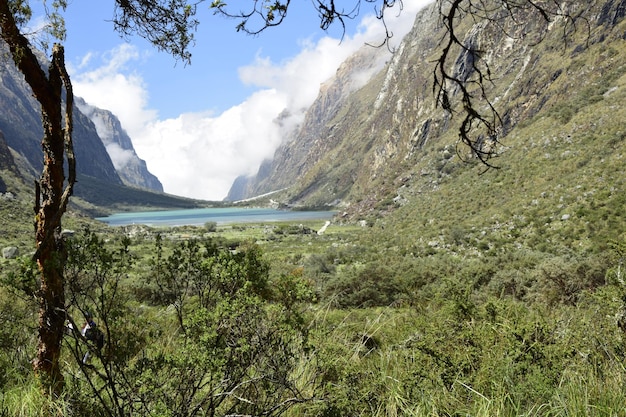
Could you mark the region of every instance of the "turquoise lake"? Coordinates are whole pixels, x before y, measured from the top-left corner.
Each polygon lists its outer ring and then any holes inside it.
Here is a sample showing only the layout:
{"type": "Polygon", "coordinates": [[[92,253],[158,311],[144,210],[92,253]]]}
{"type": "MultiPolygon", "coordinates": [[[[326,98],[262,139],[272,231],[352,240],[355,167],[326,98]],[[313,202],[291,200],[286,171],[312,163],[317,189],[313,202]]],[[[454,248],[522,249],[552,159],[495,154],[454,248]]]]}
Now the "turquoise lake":
{"type": "Polygon", "coordinates": [[[219,225],[234,223],[252,223],[286,221],[323,220],[329,220],[337,213],[333,211],[292,211],[263,208],[207,208],[203,209],[188,209],[164,211],[133,212],[117,213],[107,217],[96,218],[112,226],[120,226],[136,224],[141,224],[151,226],[203,225],[207,222],[215,222],[219,225]]]}

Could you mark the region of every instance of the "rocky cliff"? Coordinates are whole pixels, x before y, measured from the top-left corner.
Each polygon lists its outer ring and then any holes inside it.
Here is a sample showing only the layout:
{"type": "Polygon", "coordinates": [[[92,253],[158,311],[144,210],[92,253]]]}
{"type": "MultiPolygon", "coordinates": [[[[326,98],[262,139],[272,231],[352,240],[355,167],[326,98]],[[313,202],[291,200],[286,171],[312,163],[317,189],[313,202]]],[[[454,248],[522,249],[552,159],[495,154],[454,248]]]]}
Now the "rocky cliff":
{"type": "MultiPolygon", "coordinates": [[[[74,130],[73,135],[78,175],[96,178],[100,181],[114,185],[124,184],[153,190],[162,191],[162,187],[157,178],[148,172],[144,162],[137,157],[133,150],[131,141],[121,127],[118,120],[111,114],[86,105],[83,101],[77,98],[76,102],[81,104],[74,110],[74,130]],[[107,151],[115,146],[127,155],[126,164],[120,165],[118,171],[107,151]],[[106,126],[108,135],[105,139],[101,138],[95,123],[80,110],[90,108],[90,115],[97,114],[96,121],[107,121],[100,124],[106,126]]],[[[20,157],[24,165],[18,170],[21,176],[30,175],[41,171],[42,163],[41,139],[43,135],[39,105],[33,96],[21,73],[16,69],[9,57],[8,49],[4,43],[0,43],[0,55],[7,58],[0,60],[0,127],[6,147],[0,146],[0,155],[3,165],[11,164],[11,150],[20,157]]],[[[80,181],[75,188],[75,195],[80,196],[85,194],[80,181]]],[[[40,59],[45,63],[45,57],[41,55],[40,59]]]]}
{"type": "MultiPolygon", "coordinates": [[[[384,206],[395,205],[426,192],[435,190],[455,172],[474,170],[475,161],[467,148],[459,143],[458,128],[464,116],[459,95],[452,94],[453,112],[446,112],[437,105],[433,89],[433,72],[440,53],[444,30],[434,5],[417,14],[413,28],[393,55],[387,55],[388,64],[357,89],[347,87],[350,79],[358,76],[371,60],[354,58],[344,64],[335,77],[325,85],[307,115],[306,122],[277,150],[272,161],[265,163],[254,178],[237,180],[228,198],[235,200],[287,188],[277,199],[286,204],[315,206],[339,204],[358,216],[384,206]]],[[[458,22],[458,34],[466,45],[481,50],[483,62],[489,65],[490,82],[484,83],[485,93],[499,114],[497,166],[512,166],[516,154],[538,139],[520,130],[544,118],[555,120],[550,126],[554,137],[570,138],[580,133],[573,124],[592,104],[603,106],[604,112],[623,111],[620,94],[626,60],[625,27],[626,2],[622,0],[595,2],[568,2],[563,10],[576,21],[562,16],[545,21],[531,13],[514,22],[487,21],[466,16],[458,22]]],[[[456,58],[451,61],[449,71],[455,76],[468,79],[476,76],[475,58],[465,50],[455,50],[456,58]]],[[[484,111],[488,103],[484,100],[478,104],[484,111]]],[[[376,55],[387,51],[374,50],[368,53],[376,55]]],[[[607,131],[618,128],[612,123],[607,131]]]]}
{"type": "Polygon", "coordinates": [[[382,69],[390,55],[387,49],[364,46],[340,66],[333,77],[321,85],[318,97],[306,113],[304,122],[289,134],[275,153],[274,158],[263,163],[254,177],[240,177],[236,179],[225,200],[233,201],[248,198],[292,186],[294,178],[299,178],[316,164],[322,156],[323,148],[333,146],[332,142],[340,139],[332,135],[328,136],[326,124],[334,119],[340,120],[347,101],[352,93],[361,88],[376,73],[382,69]]]}
{"type": "Polygon", "coordinates": [[[159,192],[163,192],[163,187],[158,178],[148,171],[146,163],[143,159],[139,158],[134,149],[131,139],[121,125],[120,121],[114,114],[107,110],[100,109],[85,102],[83,99],[77,98],[76,104],[80,111],[90,119],[94,124],[100,138],[105,147],[108,154],[112,161],[117,173],[125,185],[142,188],[159,192]]]}

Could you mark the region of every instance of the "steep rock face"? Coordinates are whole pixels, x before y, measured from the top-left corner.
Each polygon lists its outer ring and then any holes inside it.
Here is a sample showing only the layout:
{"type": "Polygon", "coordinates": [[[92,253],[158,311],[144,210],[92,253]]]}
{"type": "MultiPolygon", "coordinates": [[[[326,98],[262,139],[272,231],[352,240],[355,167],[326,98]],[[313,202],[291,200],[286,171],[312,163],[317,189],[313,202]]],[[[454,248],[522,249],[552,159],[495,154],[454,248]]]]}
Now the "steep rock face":
{"type": "MultiPolygon", "coordinates": [[[[0,132],[0,172],[4,170],[9,171],[13,173],[17,173],[17,168],[13,158],[7,144],[1,131],[0,132]]],[[[0,175],[0,194],[7,193],[7,185],[0,175]]]]}
{"type": "Polygon", "coordinates": [[[17,173],[17,167],[9,149],[3,134],[0,130],[0,170],[8,170],[14,173],[17,173]]]}
{"type": "Polygon", "coordinates": [[[159,192],[163,192],[163,187],[158,178],[149,172],[145,161],[139,158],[134,149],[131,139],[122,127],[118,118],[109,111],[97,108],[86,103],[83,99],[77,98],[76,104],[80,111],[92,121],[113,163],[118,174],[125,185],[142,188],[159,192]]]}
{"type": "Polygon", "coordinates": [[[362,87],[371,77],[375,73],[381,69],[390,55],[387,49],[364,46],[341,65],[334,76],[323,84],[320,89],[319,96],[308,110],[302,124],[289,134],[281,146],[276,151],[273,160],[262,163],[255,177],[240,177],[236,179],[225,200],[234,201],[264,194],[293,185],[293,179],[301,176],[308,170],[312,168],[322,155],[318,149],[319,146],[328,146],[333,137],[327,137],[326,124],[335,118],[339,118],[345,102],[352,92],[362,87]]]}
{"type": "MultiPolygon", "coordinates": [[[[145,162],[136,155],[131,140],[121,126],[118,119],[109,112],[87,105],[80,97],[75,97],[73,140],[79,178],[86,176],[96,178],[99,184],[124,185],[162,192],[163,188],[158,179],[148,171],[145,162]]],[[[8,154],[1,149],[3,163],[8,161],[11,154],[19,157],[19,163],[14,163],[23,178],[37,176],[43,166],[41,145],[42,131],[40,108],[22,74],[16,69],[11,59],[0,60],[0,131],[3,131],[8,154]]],[[[93,182],[79,180],[75,187],[74,194],[83,198],[94,193],[90,190],[83,189],[93,182]]],[[[0,42],[0,54],[6,57],[10,56],[6,45],[0,42]]],[[[39,54],[40,62],[46,63],[46,56],[39,54]]],[[[112,187],[103,187],[104,192],[112,187]]]]}
{"type": "Polygon", "coordinates": [[[42,152],[40,146],[41,139],[43,135],[39,107],[22,75],[17,70],[9,58],[9,52],[6,45],[0,40],[0,55],[8,58],[0,60],[0,129],[4,134],[7,145],[23,155],[29,155],[32,159],[32,164],[39,169],[42,165],[41,158],[42,152]]]}
{"type": "MultiPolygon", "coordinates": [[[[393,95],[413,93],[418,96],[429,95],[432,70],[425,72],[405,57],[414,50],[420,50],[421,59],[425,59],[428,52],[433,50],[438,39],[433,36],[437,28],[433,9],[426,9],[418,14],[413,30],[404,38],[412,41],[403,41],[393,55],[385,48],[377,48],[366,45],[342,64],[334,77],[322,85],[318,97],[306,114],[304,122],[276,151],[273,159],[262,165],[256,177],[238,180],[226,199],[233,200],[247,198],[285,188],[290,190],[286,198],[289,204],[324,205],[337,203],[348,195],[360,173],[370,171],[382,162],[377,159],[371,167],[365,160],[375,141],[383,142],[390,136],[397,137],[400,133],[397,120],[407,121],[398,114],[393,115],[392,120],[387,119],[392,113],[387,102],[396,99],[393,95]],[[410,88],[401,84],[401,71],[409,71],[410,88]],[[387,130],[395,124],[393,133],[387,130]]],[[[423,113],[423,104],[414,98],[402,97],[398,103],[399,113],[411,113],[410,120],[414,120],[417,112],[423,113]]],[[[384,147],[394,146],[392,142],[384,143],[384,147]]],[[[427,105],[433,108],[432,101],[427,105]]]]}
{"type": "MultiPolygon", "coordinates": [[[[445,112],[437,105],[433,89],[433,70],[441,52],[440,42],[444,33],[434,4],[417,14],[413,28],[384,68],[357,90],[344,89],[346,76],[360,69],[344,65],[345,74],[341,72],[323,88],[300,129],[278,149],[272,161],[265,164],[255,178],[237,182],[238,198],[244,198],[289,187],[281,197],[285,203],[317,206],[341,202],[356,214],[366,212],[385,200],[401,201],[408,192],[414,195],[438,189],[439,183],[448,173],[455,156],[472,161],[467,148],[458,143],[458,128],[462,119],[459,98],[453,91],[452,99],[456,100],[453,114],[445,112]]],[[[599,100],[604,88],[622,75],[624,70],[619,51],[624,51],[624,0],[599,2],[569,2],[566,11],[574,16],[581,15],[586,19],[577,21],[577,29],[588,24],[589,30],[573,30],[572,22],[563,17],[547,22],[530,14],[503,28],[496,22],[478,21],[467,17],[458,23],[457,34],[465,43],[482,49],[493,83],[485,83],[485,91],[502,119],[497,139],[506,146],[514,130],[521,123],[558,111],[565,123],[591,101],[584,99],[599,100]]],[[[465,78],[476,76],[473,54],[456,48],[449,73],[465,78]]],[[[473,134],[479,136],[483,133],[478,128],[473,134]]],[[[485,111],[485,102],[477,103],[485,111]]]]}
{"type": "MultiPolygon", "coordinates": [[[[0,128],[4,133],[7,144],[18,153],[24,156],[35,169],[40,171],[43,165],[40,143],[43,136],[43,131],[41,123],[40,106],[32,95],[29,87],[10,59],[0,60],[0,128]]],[[[102,179],[117,184],[122,183],[110,159],[107,154],[92,122],[79,111],[74,111],[74,130],[73,135],[78,173],[102,179]]],[[[4,43],[0,43],[0,54],[8,56],[8,48],[4,43]]],[[[76,186],[76,192],[80,194],[80,185],[76,186]]]]}

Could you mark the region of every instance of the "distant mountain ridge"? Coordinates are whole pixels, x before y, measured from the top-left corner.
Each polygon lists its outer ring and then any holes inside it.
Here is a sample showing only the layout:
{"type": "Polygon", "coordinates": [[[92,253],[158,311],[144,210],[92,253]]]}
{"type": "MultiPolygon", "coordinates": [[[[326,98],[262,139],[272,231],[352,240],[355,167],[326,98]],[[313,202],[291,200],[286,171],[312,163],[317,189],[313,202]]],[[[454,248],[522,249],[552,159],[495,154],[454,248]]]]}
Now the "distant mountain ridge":
{"type": "Polygon", "coordinates": [[[87,103],[81,98],[76,98],[75,102],[80,111],[88,117],[94,124],[97,131],[118,174],[125,185],[154,191],[163,192],[163,186],[157,177],[148,171],[146,162],[137,155],[134,149],[131,139],[121,125],[120,121],[114,114],[107,110],[100,109],[87,103]]]}
{"type": "MultiPolygon", "coordinates": [[[[82,176],[89,176],[113,185],[124,185],[160,192],[164,189],[158,179],[148,171],[145,162],[137,157],[130,139],[115,116],[109,112],[88,105],[81,99],[76,97],[73,138],[77,163],[77,173],[82,176]],[[125,163],[116,167],[107,149],[113,149],[125,153],[125,163]],[[109,133],[105,138],[100,137],[95,120],[101,132],[109,133]],[[83,110],[88,111],[93,120],[85,114],[83,110]]],[[[39,104],[33,96],[23,76],[17,69],[9,58],[10,54],[6,45],[0,41],[0,55],[7,58],[0,61],[0,129],[3,139],[0,144],[0,169],[16,166],[15,155],[31,168],[23,167],[17,171],[22,175],[32,176],[41,171],[43,164],[42,160],[41,139],[43,134],[39,104]]],[[[75,186],[75,195],[79,197],[84,194],[80,183],[75,186]]],[[[40,59],[45,63],[45,57],[40,53],[40,59]]]]}

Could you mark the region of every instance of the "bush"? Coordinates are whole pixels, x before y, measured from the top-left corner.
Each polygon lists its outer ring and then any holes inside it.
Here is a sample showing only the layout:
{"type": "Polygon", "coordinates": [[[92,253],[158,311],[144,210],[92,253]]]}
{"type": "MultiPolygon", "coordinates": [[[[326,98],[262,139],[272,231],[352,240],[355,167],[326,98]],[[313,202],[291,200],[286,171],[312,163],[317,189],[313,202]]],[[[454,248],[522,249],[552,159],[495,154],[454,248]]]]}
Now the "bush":
{"type": "Polygon", "coordinates": [[[205,230],[210,233],[218,231],[217,230],[217,222],[213,221],[209,221],[204,224],[204,226],[205,230]]]}
{"type": "Polygon", "coordinates": [[[544,297],[548,305],[553,305],[557,303],[562,303],[571,305],[575,305],[581,292],[584,290],[594,289],[604,284],[607,269],[607,265],[603,256],[598,256],[580,259],[575,257],[562,257],[550,257],[538,265],[536,272],[539,293],[544,297]]]}
{"type": "Polygon", "coordinates": [[[330,282],[325,290],[327,298],[333,298],[336,302],[338,307],[342,308],[355,307],[364,308],[376,306],[390,306],[403,297],[402,286],[398,281],[396,276],[385,266],[372,264],[360,267],[358,266],[347,269],[330,282]]]}

